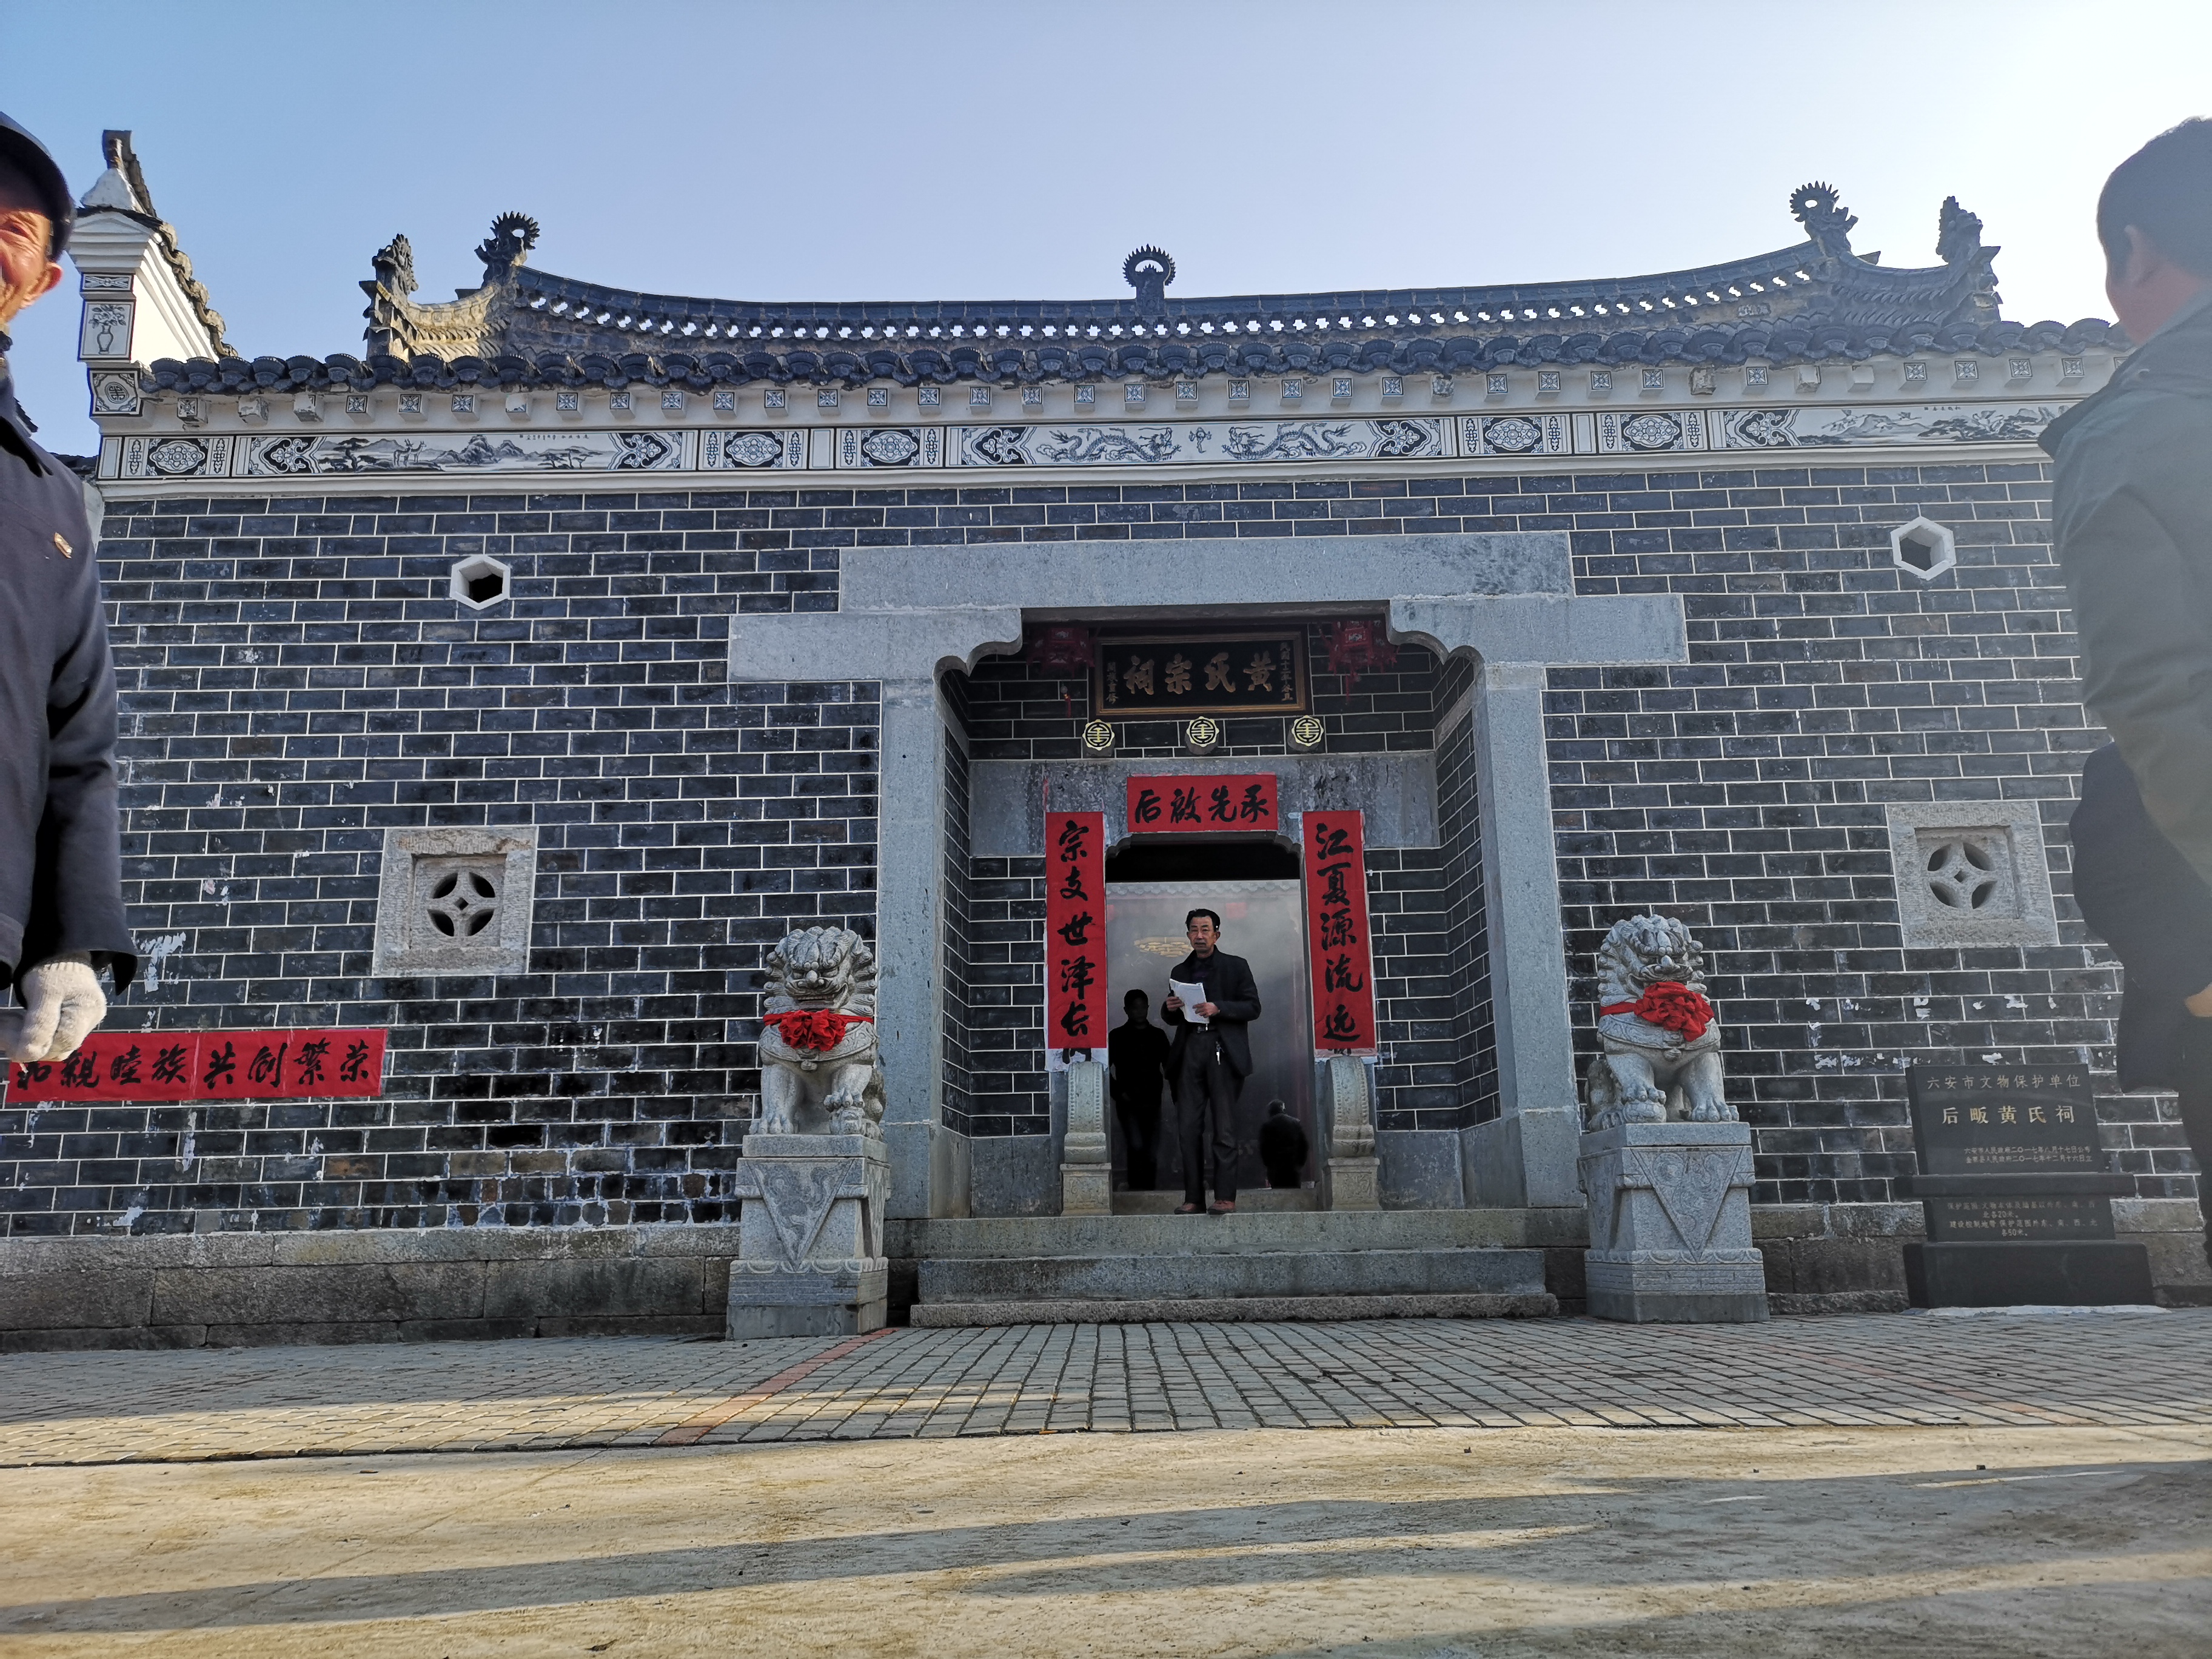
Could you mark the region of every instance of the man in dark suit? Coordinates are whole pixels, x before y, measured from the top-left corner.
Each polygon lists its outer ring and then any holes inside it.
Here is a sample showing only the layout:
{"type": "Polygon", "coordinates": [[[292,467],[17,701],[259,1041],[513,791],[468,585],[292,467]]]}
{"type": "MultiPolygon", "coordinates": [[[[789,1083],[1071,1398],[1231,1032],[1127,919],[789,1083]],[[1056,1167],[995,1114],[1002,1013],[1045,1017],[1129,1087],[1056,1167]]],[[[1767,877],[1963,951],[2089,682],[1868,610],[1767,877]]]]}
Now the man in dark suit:
{"type": "Polygon", "coordinates": [[[1126,1023],[1109,1033],[1109,1080],[1113,1101],[1123,1133],[1129,1191],[1150,1191],[1155,1187],[1161,1101],[1170,1048],[1169,1035],[1148,1020],[1149,1000],[1144,990],[1132,989],[1124,996],[1126,1023]]]}
{"type": "Polygon", "coordinates": [[[1207,1020],[1202,1027],[1187,1020],[1182,999],[1170,994],[1163,1005],[1165,1020],[1175,1032],[1167,1066],[1180,1109],[1186,1200],[1177,1213],[1197,1213],[1205,1204],[1206,1148],[1212,1143],[1213,1199],[1211,1212],[1220,1216],[1234,1212],[1237,1138],[1237,1105],[1243,1081],[1253,1070],[1247,1026],[1262,1012],[1255,979],[1246,961],[1218,950],[1221,923],[1217,913],[1200,908],[1187,914],[1187,935],[1193,950],[1171,975],[1180,982],[1203,985],[1206,998],[1190,1011],[1207,1020]]]}

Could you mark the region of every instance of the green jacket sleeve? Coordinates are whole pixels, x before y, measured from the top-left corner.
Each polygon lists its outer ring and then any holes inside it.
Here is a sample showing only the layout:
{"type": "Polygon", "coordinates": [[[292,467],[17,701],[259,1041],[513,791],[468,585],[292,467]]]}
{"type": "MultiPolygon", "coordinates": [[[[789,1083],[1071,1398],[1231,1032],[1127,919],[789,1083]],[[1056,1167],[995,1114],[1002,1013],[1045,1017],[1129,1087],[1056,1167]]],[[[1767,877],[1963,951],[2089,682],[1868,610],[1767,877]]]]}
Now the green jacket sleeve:
{"type": "Polygon", "coordinates": [[[2119,746],[2155,823],[2209,884],[2212,882],[2212,410],[2195,398],[2140,398],[2126,417],[2083,428],[2063,447],[2057,474],[2056,518],[2059,556],[2071,593],[2081,644],[2086,702],[2119,746]]]}

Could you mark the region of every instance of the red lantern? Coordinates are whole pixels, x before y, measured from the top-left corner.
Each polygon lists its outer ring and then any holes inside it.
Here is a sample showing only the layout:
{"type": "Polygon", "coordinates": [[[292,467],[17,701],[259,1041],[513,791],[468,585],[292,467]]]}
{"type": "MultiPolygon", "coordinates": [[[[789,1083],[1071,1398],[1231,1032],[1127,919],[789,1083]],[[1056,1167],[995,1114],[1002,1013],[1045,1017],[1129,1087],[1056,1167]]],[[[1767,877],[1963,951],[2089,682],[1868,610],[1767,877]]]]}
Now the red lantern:
{"type": "Polygon", "coordinates": [[[1372,620],[1351,620],[1330,623],[1324,633],[1329,672],[1344,674],[1347,690],[1357,686],[1360,673],[1395,668],[1397,659],[1396,648],[1385,638],[1381,623],[1372,620]]]}

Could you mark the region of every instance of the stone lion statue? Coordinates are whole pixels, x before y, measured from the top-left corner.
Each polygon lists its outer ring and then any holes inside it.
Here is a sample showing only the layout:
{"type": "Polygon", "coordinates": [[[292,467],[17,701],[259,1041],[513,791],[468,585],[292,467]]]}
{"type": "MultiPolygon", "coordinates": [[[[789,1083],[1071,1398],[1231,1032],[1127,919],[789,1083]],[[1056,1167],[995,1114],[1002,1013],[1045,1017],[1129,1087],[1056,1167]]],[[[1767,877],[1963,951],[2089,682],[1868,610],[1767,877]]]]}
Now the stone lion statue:
{"type": "Polygon", "coordinates": [[[763,1079],[758,1131],[767,1133],[854,1133],[878,1136],[887,1099],[875,1028],[877,969],[872,950],[855,933],[839,927],[815,927],[788,933],[767,957],[763,1030],[758,1046],[763,1079]]]}
{"type": "Polygon", "coordinates": [[[1602,1053],[1592,1059],[1586,1074],[1586,1130],[1595,1131],[1626,1123],[1736,1121],[1737,1114],[1724,1099],[1719,1022],[1704,992],[1702,948],[1682,921],[1647,914],[1616,922],[1596,954],[1602,1053]]]}

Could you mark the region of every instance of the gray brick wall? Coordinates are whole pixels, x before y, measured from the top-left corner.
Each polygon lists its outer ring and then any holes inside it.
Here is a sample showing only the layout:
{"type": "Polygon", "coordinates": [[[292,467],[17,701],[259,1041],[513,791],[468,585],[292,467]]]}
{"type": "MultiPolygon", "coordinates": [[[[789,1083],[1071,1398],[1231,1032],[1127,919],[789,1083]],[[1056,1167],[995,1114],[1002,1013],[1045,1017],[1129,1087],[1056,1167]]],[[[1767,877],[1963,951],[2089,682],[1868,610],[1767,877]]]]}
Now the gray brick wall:
{"type": "Polygon", "coordinates": [[[741,549],[742,526],[780,509],[684,495],[374,498],[112,505],[102,550],[122,687],[125,895],[140,941],[183,935],[155,984],[134,987],[110,1018],[113,1030],[374,1024],[392,1028],[387,1089],[380,1101],[9,1109],[0,1113],[0,1207],[11,1233],[88,1231],[129,1212],[138,1231],[205,1225],[315,1226],[720,1218],[754,1064],[755,975],[765,948],[794,923],[873,927],[878,691],[871,683],[729,688],[721,672],[730,612],[835,600],[813,558],[741,549]],[[374,978],[369,972],[380,852],[386,826],[520,824],[540,830],[531,973],[493,978],[374,978]],[[481,550],[515,567],[515,598],[477,614],[446,597],[451,562],[481,550]]]}
{"type": "MultiPolygon", "coordinates": [[[[2063,828],[2082,753],[2102,739],[2080,709],[2070,632],[2047,542],[2047,479],[2039,466],[1840,466],[1616,474],[994,489],[817,490],[116,503],[103,549],[124,680],[127,877],[140,939],[185,934],[157,990],[133,990],[116,1012],[118,1028],[354,1023],[393,1025],[392,1081],[384,1101],[258,1108],[60,1108],[0,1111],[0,1190],[13,1232],[182,1226],[197,1210],[270,1226],[720,1216],[736,1103],[751,1091],[752,975],[765,943],[798,921],[872,927],[878,690],[867,684],[730,689],[720,674],[731,613],[833,607],[842,548],[1023,540],[1559,529],[1571,532],[1581,592],[1680,592],[1691,618],[1692,662],[1681,668],[1555,672],[1547,708],[1564,915],[1577,970],[1613,919],[1650,903],[1686,916],[1711,945],[1739,1097],[1757,1127],[1760,1200],[1888,1198],[1905,1161],[1902,1059],[2079,1061],[2108,1070],[2118,976],[2070,906],[2063,828]],[[378,845],[386,823],[538,823],[538,932],[531,975],[484,982],[373,981],[366,972],[378,845]],[[2057,948],[1905,951],[1899,939],[1881,805],[1949,798],[2033,799],[2043,813],[2063,933],[2057,948]],[[1959,569],[1926,586],[1888,564],[1887,530],[1919,510],[1958,532],[1959,569]],[[443,598],[449,562],[481,550],[514,565],[517,599],[478,617],[443,598]]],[[[1394,1051],[1385,1111],[1483,1115],[1493,1108],[1468,757],[1449,731],[1438,756],[1445,827],[1437,866],[1377,860],[1377,919],[1403,988],[1384,992],[1394,1051]],[[1455,941],[1441,996],[1420,940],[1455,941]]],[[[1040,900],[1034,860],[966,859],[963,907],[969,1127],[981,1134],[1042,1127],[1040,900]]],[[[1073,753],[1071,711],[1018,664],[991,662],[962,690],[975,758],[1073,753]]],[[[2108,1135],[2147,1196],[2195,1190],[2168,1102],[2141,1095],[2102,1101],[2108,1135]]],[[[1403,708],[1340,711],[1331,745],[1425,748],[1458,690],[1408,652],[1403,708]]],[[[1279,733],[1231,724],[1236,749],[1279,752],[1279,733]]],[[[1586,1046],[1594,1010],[1579,980],[1577,1024],[1586,1046]]]]}

